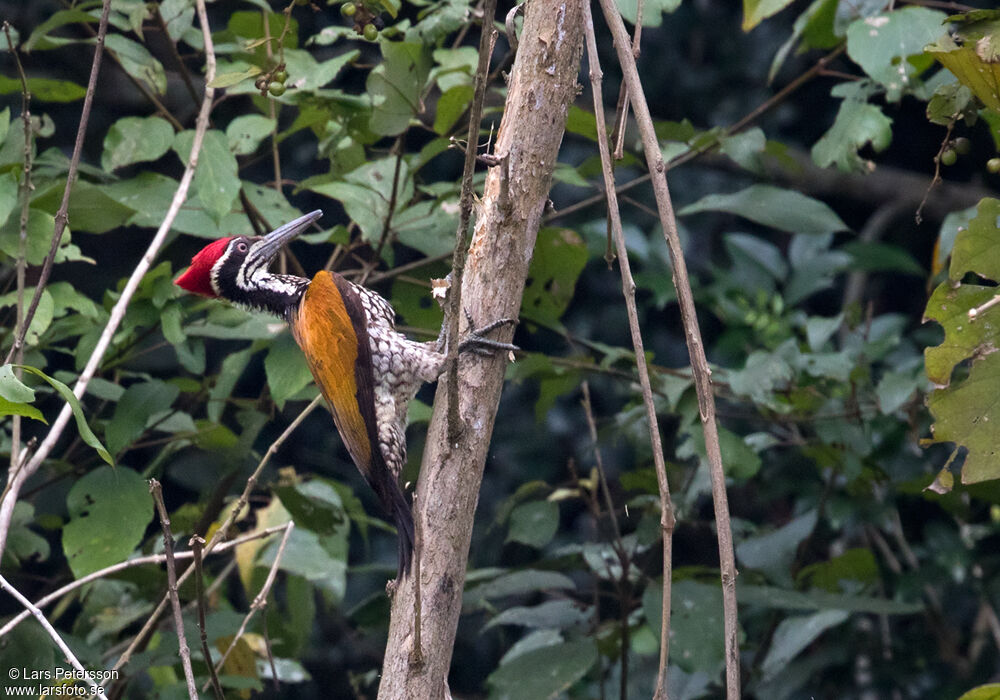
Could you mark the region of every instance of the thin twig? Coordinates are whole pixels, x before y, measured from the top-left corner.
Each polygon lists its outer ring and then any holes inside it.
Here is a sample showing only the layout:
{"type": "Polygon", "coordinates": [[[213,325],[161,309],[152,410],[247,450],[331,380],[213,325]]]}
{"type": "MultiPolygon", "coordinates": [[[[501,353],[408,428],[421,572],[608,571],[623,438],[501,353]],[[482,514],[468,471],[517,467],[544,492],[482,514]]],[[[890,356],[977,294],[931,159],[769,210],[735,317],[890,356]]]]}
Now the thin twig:
{"type": "Polygon", "coordinates": [[[171,531],[169,517],[163,500],[161,484],[155,479],[150,479],[150,489],[160,521],[163,534],[168,584],[168,593],[173,611],[175,627],[179,648],[179,654],[188,690],[190,700],[195,700],[199,698],[192,667],[190,650],[188,646],[184,629],[183,615],[178,594],[178,585],[175,559],[173,553],[173,536],[171,531]]]}
{"type": "MultiPolygon", "coordinates": [[[[126,569],[153,564],[163,564],[167,557],[163,554],[158,554],[134,558],[106,567],[75,580],[38,599],[33,605],[42,608],[60,599],[69,593],[91,582],[111,575],[126,569]]],[[[281,525],[246,534],[221,544],[216,547],[212,554],[219,554],[234,548],[246,542],[267,537],[283,530],[285,526],[281,525]]],[[[15,616],[0,629],[0,640],[10,633],[16,626],[30,615],[30,611],[26,611],[15,616]]],[[[174,552],[174,561],[193,558],[193,552],[174,552]]]]}
{"type": "Polygon", "coordinates": [[[393,216],[397,202],[403,150],[403,140],[405,131],[397,137],[391,150],[396,156],[390,195],[387,211],[380,237],[374,250],[370,264],[365,266],[358,282],[360,284],[364,284],[373,270],[378,264],[383,250],[388,240],[393,216]]]}
{"type": "Polygon", "coordinates": [[[193,102],[197,105],[199,102],[197,91],[194,86],[190,72],[179,53],[177,48],[177,44],[171,36],[166,22],[161,13],[159,4],[153,4],[152,11],[165,39],[169,46],[171,53],[173,59],[179,69],[182,79],[193,102]]]}
{"type": "MultiPolygon", "coordinates": [[[[669,654],[670,611],[672,567],[672,536],[674,525],[674,517],[648,368],[646,362],[635,299],[635,284],[631,274],[616,194],[611,156],[606,134],[602,98],[602,72],[599,64],[595,33],[589,3],[584,2],[584,25],[591,84],[597,122],[598,141],[608,202],[608,212],[618,257],[627,313],[646,413],[660,497],[663,555],[662,610],[660,637],[660,651],[655,698],[665,700],[667,696],[667,662],[669,654]]],[[[627,620],[623,628],[623,634],[627,632],[627,620]]],[[[623,660],[623,675],[626,668],[623,660]]]]}
{"type": "MultiPolygon", "coordinates": [[[[629,98],[626,85],[622,83],[619,93],[615,124],[612,131],[612,141],[615,145],[613,156],[615,160],[621,160],[624,155],[624,140],[627,124],[629,105],[629,98]]],[[[637,61],[641,52],[641,40],[644,4],[643,0],[637,0],[636,19],[634,26],[632,41],[632,54],[637,61]]]]}
{"type": "Polygon", "coordinates": [[[202,654],[210,673],[210,682],[217,700],[224,700],[224,696],[215,667],[211,661],[211,654],[209,649],[206,628],[206,597],[203,588],[203,577],[202,556],[205,540],[196,534],[190,540],[189,545],[191,546],[194,560],[196,597],[200,643],[202,654]]]}
{"type": "MultiPolygon", "coordinates": [[[[270,459],[280,446],[312,411],[322,398],[318,395],[299,415],[272,444],[249,479],[239,499],[222,525],[217,529],[205,548],[206,555],[214,551],[215,549],[227,535],[229,529],[248,502],[249,496],[256,484],[257,479],[270,459]]],[[[113,667],[119,669],[127,664],[134,652],[155,627],[168,602],[165,595],[158,605],[150,614],[145,624],[113,667]]],[[[183,583],[193,572],[193,567],[188,567],[179,578],[179,583],[183,583]]]]}
{"type": "Polygon", "coordinates": [[[483,15],[474,96],[470,111],[460,203],[460,216],[452,265],[449,311],[446,318],[448,345],[448,410],[447,417],[449,443],[453,443],[461,430],[461,423],[458,407],[458,376],[459,321],[463,314],[461,298],[463,277],[469,240],[468,231],[470,223],[474,198],[473,183],[478,137],[489,70],[489,64],[497,34],[493,26],[497,2],[493,0],[485,0],[483,7],[483,15]]]}
{"type": "MultiPolygon", "coordinates": [[[[741,694],[740,667],[738,639],[738,613],[736,595],[736,571],[725,479],[721,455],[710,369],[706,357],[691,288],[666,179],[662,154],[634,58],[628,50],[628,37],[619,11],[613,0],[600,0],[603,13],[611,32],[632,104],[632,110],[639,129],[656,199],[661,225],[670,253],[673,276],[697,395],[711,482],[718,540],[723,596],[727,700],[738,700],[741,694]]],[[[649,411],[653,412],[645,365],[643,361],[638,364],[649,411]]],[[[623,270],[628,266],[623,236],[619,232],[618,237],[620,263],[623,270]]],[[[660,473],[661,465],[657,464],[661,500],[667,487],[665,471],[660,473]]],[[[661,677],[655,698],[666,698],[666,685],[661,677]]],[[[672,513],[663,515],[665,532],[673,527],[673,517],[672,513]]],[[[664,598],[663,611],[669,609],[670,601],[664,598]]],[[[607,189],[613,190],[615,184],[606,180],[607,189]]],[[[644,354],[637,345],[637,359],[644,354]]],[[[634,295],[634,284],[627,291],[634,295]]]]}
{"type": "MultiPolygon", "coordinates": [[[[258,610],[263,610],[267,604],[267,598],[274,581],[290,535],[294,527],[294,521],[289,521],[285,526],[285,531],[266,579],[260,591],[253,601],[247,614],[244,618],[237,633],[215,666],[216,671],[220,670],[237,643],[242,638],[248,624],[258,610]]],[[[203,690],[207,688],[207,683],[203,686],[203,690]]]]}
{"type": "MultiPolygon", "coordinates": [[[[37,310],[40,299],[47,283],[56,254],[59,248],[68,219],[69,197],[76,177],[96,87],[97,78],[100,68],[108,22],[111,0],[104,0],[95,46],[95,51],[74,147],[67,173],[67,178],[60,207],[55,216],[55,225],[50,248],[43,262],[33,296],[23,320],[22,326],[4,362],[6,365],[18,353],[23,345],[26,333],[37,310]]],[[[0,538],[0,553],[3,549],[3,538],[0,538]]]]}
{"type": "Polygon", "coordinates": [[[103,697],[103,687],[94,682],[94,681],[62,638],[40,610],[34,605],[0,574],[0,587],[9,593],[34,616],[60,649],[67,661],[77,670],[90,686],[92,692],[103,697]]]}
{"type": "Polygon", "coordinates": [[[600,486],[614,531],[616,542],[620,545],[622,541],[622,535],[608,485],[602,457],[598,442],[598,436],[589,389],[589,382],[584,380],[581,387],[583,395],[582,403],[587,421],[589,433],[593,444],[594,456],[600,482],[600,486]]]}
{"type": "MultiPolygon", "coordinates": [[[[206,54],[206,87],[201,109],[198,115],[191,150],[186,168],[163,221],[126,284],[112,310],[109,319],[74,388],[74,394],[78,399],[82,398],[118,328],[125,315],[128,304],[153,262],[186,198],[193,177],[205,132],[207,128],[214,89],[207,86],[215,75],[215,54],[203,0],[197,0],[199,18],[201,22],[206,54]]],[[[0,504],[0,555],[4,550],[15,503],[22,485],[27,478],[34,474],[51,452],[66,426],[72,413],[71,407],[67,401],[33,458],[8,482],[9,489],[0,504]]],[[[66,223],[70,188],[76,173],[99,64],[100,49],[103,45],[100,34],[83,113],[61,207],[57,214],[52,246],[46,259],[49,269],[66,223]]],[[[107,17],[111,0],[105,0],[100,32],[106,31],[107,17]]],[[[45,267],[36,289],[35,302],[47,279],[45,267]]],[[[26,327],[30,325],[30,317],[33,311],[29,306],[26,327]]]]}

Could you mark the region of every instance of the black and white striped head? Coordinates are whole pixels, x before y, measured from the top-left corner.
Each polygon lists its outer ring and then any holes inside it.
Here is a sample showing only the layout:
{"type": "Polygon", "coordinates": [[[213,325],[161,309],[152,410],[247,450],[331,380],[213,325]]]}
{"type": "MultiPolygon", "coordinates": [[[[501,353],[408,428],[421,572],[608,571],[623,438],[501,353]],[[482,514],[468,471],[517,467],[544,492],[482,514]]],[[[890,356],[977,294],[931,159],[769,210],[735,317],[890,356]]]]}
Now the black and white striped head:
{"type": "Polygon", "coordinates": [[[262,237],[228,237],[214,241],[195,255],[188,270],[175,281],[177,285],[190,292],[214,298],[223,298],[246,308],[271,312],[283,316],[297,304],[308,283],[305,279],[293,276],[269,273],[268,266],[283,246],[300,234],[322,215],[322,211],[316,210],[289,223],[262,237]]]}

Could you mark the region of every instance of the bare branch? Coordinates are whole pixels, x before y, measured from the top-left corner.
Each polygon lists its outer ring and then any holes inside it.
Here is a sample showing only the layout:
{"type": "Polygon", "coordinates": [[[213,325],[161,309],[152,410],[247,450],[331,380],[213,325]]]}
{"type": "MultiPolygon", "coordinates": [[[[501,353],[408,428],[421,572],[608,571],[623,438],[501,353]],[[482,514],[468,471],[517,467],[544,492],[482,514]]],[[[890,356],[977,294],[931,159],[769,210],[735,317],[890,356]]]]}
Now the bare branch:
{"type": "MultiPolygon", "coordinates": [[[[673,276],[693,373],[711,478],[718,539],[723,596],[726,660],[727,699],[737,700],[741,693],[739,661],[737,607],[735,582],[736,572],[725,480],[715,414],[715,404],[711,381],[711,372],[706,358],[690,284],[666,180],[664,163],[634,57],[629,49],[628,35],[618,9],[613,0],[599,0],[612,35],[632,104],[633,113],[639,128],[657,203],[661,226],[670,252],[673,276]]],[[[657,697],[666,697],[666,688],[662,684],[657,690],[657,697]]],[[[665,599],[663,605],[665,618],[670,602],[665,599]]],[[[627,265],[627,259],[621,259],[622,269],[627,265]]],[[[625,255],[623,243],[619,255],[625,255]]],[[[664,528],[674,523],[663,522],[664,528]]],[[[663,493],[664,482],[659,488],[663,493]]]]}
{"type": "Polygon", "coordinates": [[[192,668],[190,650],[188,646],[184,629],[183,616],[178,594],[178,586],[176,564],[173,554],[173,537],[170,526],[170,521],[162,496],[162,487],[156,479],[150,479],[150,489],[159,517],[163,534],[168,584],[168,593],[173,610],[175,627],[179,648],[179,652],[187,686],[190,700],[198,700],[198,693],[192,668]]]}
{"type": "MultiPolygon", "coordinates": [[[[675,522],[658,423],[635,299],[635,285],[630,268],[615,187],[612,158],[606,136],[602,94],[602,73],[599,65],[595,33],[588,3],[584,9],[584,24],[591,84],[597,124],[598,141],[608,202],[608,211],[614,243],[618,259],[629,325],[645,409],[660,499],[663,559],[662,608],[660,635],[660,651],[655,698],[665,700],[667,696],[667,669],[669,650],[670,612],[672,572],[672,536],[675,522]]],[[[627,622],[623,627],[623,634],[627,634],[627,622]]],[[[589,405],[589,392],[586,399],[589,405]]]]}
{"type": "Polygon", "coordinates": [[[215,667],[211,662],[211,655],[208,645],[206,626],[206,598],[203,586],[202,556],[205,540],[201,537],[196,535],[190,539],[190,544],[194,557],[196,600],[198,616],[198,623],[201,649],[204,660],[210,671],[210,682],[217,700],[224,700],[224,696],[215,667]]]}
{"type": "Polygon", "coordinates": [[[0,574],[0,587],[9,593],[35,617],[59,648],[68,662],[79,672],[89,685],[95,694],[103,697],[103,688],[95,683],[76,657],[41,611],[35,606],[0,574]]]}

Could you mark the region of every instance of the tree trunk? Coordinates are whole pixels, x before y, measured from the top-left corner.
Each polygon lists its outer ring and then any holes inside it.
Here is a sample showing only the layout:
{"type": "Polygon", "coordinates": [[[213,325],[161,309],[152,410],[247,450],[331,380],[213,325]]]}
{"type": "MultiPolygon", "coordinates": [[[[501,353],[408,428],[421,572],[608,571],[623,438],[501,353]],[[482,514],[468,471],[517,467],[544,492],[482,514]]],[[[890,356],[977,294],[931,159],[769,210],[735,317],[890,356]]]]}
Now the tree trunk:
{"type": "MultiPolygon", "coordinates": [[[[527,4],[524,25],[510,78],[507,102],[493,152],[502,162],[489,170],[463,278],[462,303],[479,326],[503,317],[517,317],[537,231],[545,208],[570,103],[576,96],[582,46],[583,9],[582,0],[533,0],[527,4]]],[[[421,663],[414,663],[414,589],[412,576],[401,583],[395,593],[379,695],[382,700],[440,700],[447,697],[447,679],[460,611],[475,509],[502,385],[507,357],[462,356],[459,371],[459,409],[464,429],[452,445],[447,441],[446,378],[439,380],[414,506],[420,540],[421,616],[421,663]]]]}

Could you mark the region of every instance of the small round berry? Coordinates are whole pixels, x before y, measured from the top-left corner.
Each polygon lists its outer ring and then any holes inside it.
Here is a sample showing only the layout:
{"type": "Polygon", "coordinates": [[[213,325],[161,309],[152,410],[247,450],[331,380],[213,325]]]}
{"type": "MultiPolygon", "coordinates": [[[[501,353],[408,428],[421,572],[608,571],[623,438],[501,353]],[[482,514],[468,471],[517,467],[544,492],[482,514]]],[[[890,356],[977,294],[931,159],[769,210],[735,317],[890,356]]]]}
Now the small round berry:
{"type": "Polygon", "coordinates": [[[268,88],[270,94],[275,97],[279,97],[285,93],[286,89],[285,85],[279,82],[271,82],[268,88]]]}
{"type": "Polygon", "coordinates": [[[957,153],[951,148],[947,149],[941,154],[940,159],[941,164],[946,166],[950,166],[954,165],[957,161],[957,153]]]}
{"type": "Polygon", "coordinates": [[[965,137],[959,137],[953,141],[953,147],[956,152],[961,155],[965,155],[969,153],[971,149],[971,143],[969,139],[965,137]]]}
{"type": "Polygon", "coordinates": [[[988,160],[986,165],[987,169],[990,173],[995,174],[1000,173],[1000,158],[995,157],[988,160]]]}
{"type": "Polygon", "coordinates": [[[346,2],[341,6],[340,10],[342,15],[346,17],[351,17],[355,15],[357,11],[357,6],[352,2],[346,2]]]}
{"type": "Polygon", "coordinates": [[[277,70],[273,75],[273,80],[278,83],[284,84],[288,80],[288,75],[287,71],[283,70],[277,70]]]}
{"type": "Polygon", "coordinates": [[[365,25],[363,32],[365,39],[369,41],[374,41],[378,39],[379,32],[376,26],[372,22],[365,25]]]}

